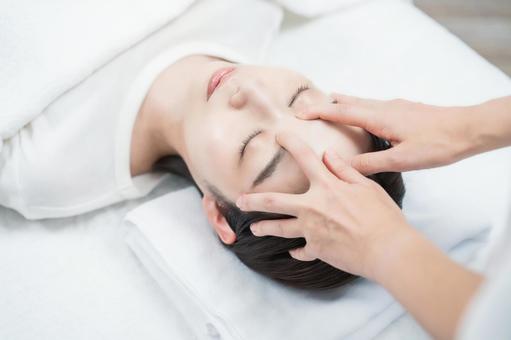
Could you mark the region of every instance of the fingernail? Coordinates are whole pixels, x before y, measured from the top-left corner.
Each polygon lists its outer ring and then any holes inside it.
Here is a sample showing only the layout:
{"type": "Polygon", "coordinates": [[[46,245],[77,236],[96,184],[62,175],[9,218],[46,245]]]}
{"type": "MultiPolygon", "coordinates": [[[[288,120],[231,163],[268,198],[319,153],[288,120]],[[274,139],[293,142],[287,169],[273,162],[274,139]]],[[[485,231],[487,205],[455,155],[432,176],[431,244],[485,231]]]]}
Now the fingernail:
{"type": "Polygon", "coordinates": [[[238,198],[236,202],[236,206],[241,209],[243,208],[243,198],[241,197],[239,198],[238,198]]]}
{"type": "Polygon", "coordinates": [[[259,232],[259,228],[256,223],[255,223],[251,225],[250,228],[252,232],[255,236],[257,236],[259,232]]]}

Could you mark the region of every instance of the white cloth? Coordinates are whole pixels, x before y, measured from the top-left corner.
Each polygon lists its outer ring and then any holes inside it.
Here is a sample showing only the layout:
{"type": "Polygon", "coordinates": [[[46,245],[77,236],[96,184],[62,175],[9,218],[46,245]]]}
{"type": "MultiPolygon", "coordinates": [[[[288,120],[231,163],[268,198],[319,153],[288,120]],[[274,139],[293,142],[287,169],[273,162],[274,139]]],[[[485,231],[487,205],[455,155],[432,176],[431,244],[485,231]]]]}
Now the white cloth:
{"type": "Polygon", "coordinates": [[[2,0],[0,6],[0,140],[4,140],[16,134],[18,130],[38,116],[54,100],[130,47],[167,24],[186,10],[195,0],[107,0],[79,0],[70,2],[59,0],[36,1],[32,0],[2,0]]]}
{"type": "Polygon", "coordinates": [[[497,235],[499,239],[498,245],[494,248],[487,268],[486,279],[481,288],[474,297],[460,323],[457,339],[462,340],[495,339],[511,339],[511,324],[508,319],[511,314],[511,175],[510,175],[508,200],[504,202],[507,206],[507,213],[502,220],[502,225],[505,229],[497,235]]]}
{"type": "Polygon", "coordinates": [[[313,17],[328,14],[334,11],[345,9],[355,6],[361,3],[375,0],[302,0],[298,1],[294,0],[274,0],[290,11],[296,14],[306,17],[313,17]]]}
{"type": "Polygon", "coordinates": [[[242,3],[229,0],[198,1],[179,18],[161,29],[147,40],[133,46],[100,68],[47,107],[39,116],[5,141],[0,156],[0,204],[17,210],[27,218],[34,219],[75,215],[126,199],[143,196],[154,188],[162,178],[162,174],[152,173],[132,178],[130,174],[129,156],[132,127],[140,106],[150,85],[159,72],[176,60],[188,54],[201,53],[254,62],[260,60],[281,23],[281,10],[272,4],[255,0],[249,0],[242,3]],[[157,54],[161,55],[147,65],[157,54]]]}

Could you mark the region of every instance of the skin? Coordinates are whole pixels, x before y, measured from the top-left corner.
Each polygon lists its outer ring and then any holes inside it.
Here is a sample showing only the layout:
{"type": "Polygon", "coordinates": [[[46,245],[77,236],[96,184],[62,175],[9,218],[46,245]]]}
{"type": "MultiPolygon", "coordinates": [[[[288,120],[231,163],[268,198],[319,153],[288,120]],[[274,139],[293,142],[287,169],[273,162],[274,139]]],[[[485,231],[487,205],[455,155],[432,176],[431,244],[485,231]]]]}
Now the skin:
{"type": "Polygon", "coordinates": [[[449,164],[471,155],[511,145],[511,97],[504,97],[471,107],[443,108],[401,100],[395,101],[376,101],[336,95],[337,104],[314,108],[300,116],[304,119],[327,119],[363,127],[377,135],[392,141],[394,148],[388,151],[362,154],[346,162],[337,152],[329,150],[323,155],[323,163],[297,136],[286,134],[277,135],[277,141],[291,153],[311,181],[310,189],[303,194],[261,193],[243,195],[236,202],[242,210],[256,210],[290,214],[297,218],[275,221],[261,221],[250,226],[256,236],[273,235],[284,237],[304,237],[307,242],[305,247],[293,250],[290,255],[300,260],[320,259],[338,268],[376,281],[388,290],[434,338],[451,340],[456,334],[456,328],[468,304],[482,283],[483,277],[456,263],[409,225],[388,195],[361,174],[355,167],[366,173],[426,168],[449,164]],[[436,150],[429,151],[432,143],[436,150]]]}
{"type": "Polygon", "coordinates": [[[212,57],[198,55],[184,58],[165,69],[153,83],[138,114],[133,131],[131,151],[131,173],[136,175],[150,171],[154,163],[163,156],[177,154],[183,158],[196,182],[204,193],[203,207],[210,222],[224,243],[235,242],[235,235],[218,209],[216,202],[209,189],[212,185],[225,197],[234,202],[240,194],[270,191],[289,193],[297,193],[306,191],[310,183],[292,156],[275,141],[276,133],[290,132],[300,136],[319,155],[328,148],[332,148],[349,159],[370,149],[370,136],[360,127],[349,127],[339,123],[316,120],[301,120],[294,115],[316,105],[331,103],[332,99],[313,85],[311,81],[299,73],[285,69],[250,65],[240,65],[212,57]],[[208,83],[215,71],[231,65],[237,68],[216,89],[208,100],[207,94],[208,83]],[[253,187],[253,181],[280,149],[281,159],[273,174],[253,187]],[[243,159],[239,161],[242,142],[256,130],[262,130],[245,148],[243,159]]]}

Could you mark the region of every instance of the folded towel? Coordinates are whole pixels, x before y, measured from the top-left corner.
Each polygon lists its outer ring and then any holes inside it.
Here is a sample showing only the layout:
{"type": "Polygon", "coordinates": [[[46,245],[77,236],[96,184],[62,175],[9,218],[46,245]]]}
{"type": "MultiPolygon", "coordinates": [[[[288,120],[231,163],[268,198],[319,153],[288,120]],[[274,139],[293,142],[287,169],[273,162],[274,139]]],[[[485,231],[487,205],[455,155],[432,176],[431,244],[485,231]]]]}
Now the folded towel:
{"type": "Polygon", "coordinates": [[[109,61],[182,13],[194,0],[111,0],[107,1],[97,0],[64,1],[58,0],[40,1],[26,0],[7,1],[0,2],[0,140],[9,138],[23,126],[35,118],[55,99],[109,61]]]}

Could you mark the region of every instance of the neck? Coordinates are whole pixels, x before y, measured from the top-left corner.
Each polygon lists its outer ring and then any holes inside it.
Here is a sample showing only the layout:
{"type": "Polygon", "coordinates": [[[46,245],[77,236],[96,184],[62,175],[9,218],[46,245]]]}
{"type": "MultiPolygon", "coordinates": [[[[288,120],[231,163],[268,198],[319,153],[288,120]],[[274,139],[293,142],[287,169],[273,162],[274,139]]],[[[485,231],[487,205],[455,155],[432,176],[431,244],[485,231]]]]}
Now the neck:
{"type": "Polygon", "coordinates": [[[139,175],[150,171],[156,161],[165,156],[174,155],[179,153],[182,130],[182,117],[179,108],[172,108],[172,103],[169,99],[169,94],[172,93],[170,77],[171,75],[170,67],[161,73],[153,83],[146,96],[137,116],[133,130],[131,145],[131,154],[130,167],[132,176],[139,175]]]}

